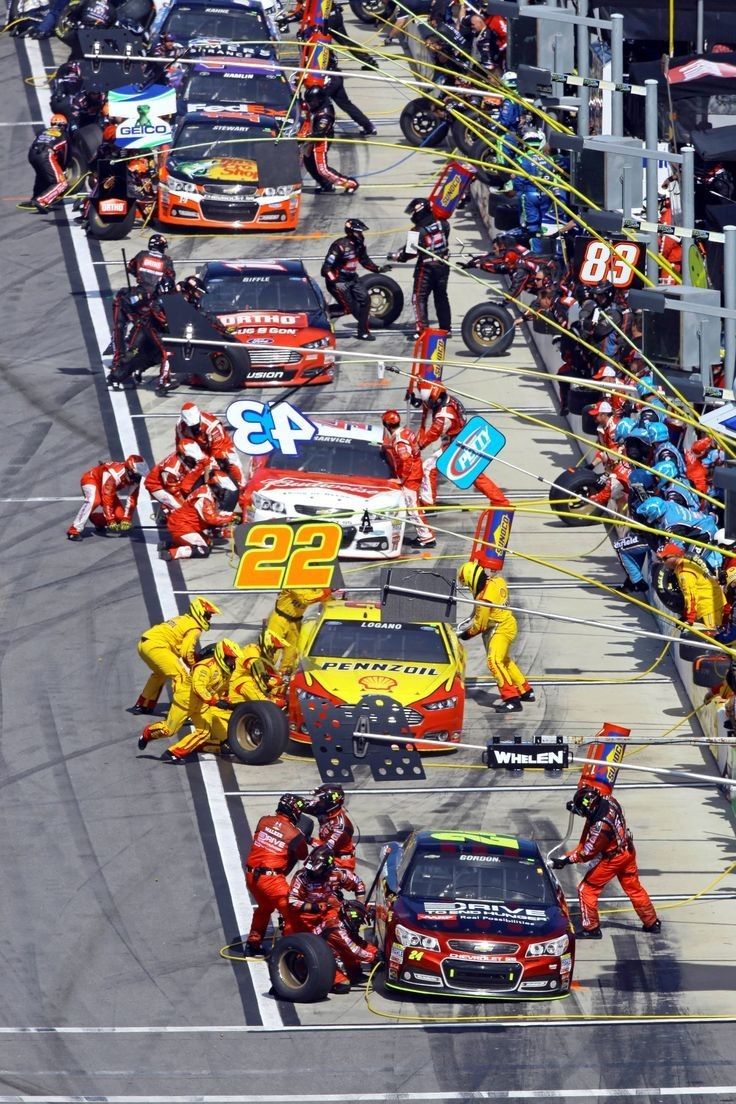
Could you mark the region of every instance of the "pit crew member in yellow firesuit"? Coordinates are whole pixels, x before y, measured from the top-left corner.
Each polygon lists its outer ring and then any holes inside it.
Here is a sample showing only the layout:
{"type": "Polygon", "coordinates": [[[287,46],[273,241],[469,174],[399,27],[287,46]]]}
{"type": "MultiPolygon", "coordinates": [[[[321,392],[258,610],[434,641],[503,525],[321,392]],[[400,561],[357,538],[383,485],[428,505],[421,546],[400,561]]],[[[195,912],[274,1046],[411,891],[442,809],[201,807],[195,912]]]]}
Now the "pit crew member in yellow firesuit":
{"type": "Polygon", "coordinates": [[[188,612],[153,626],[144,633],[138,645],[138,654],[152,673],[130,712],[137,715],[154,713],[157,701],[166,682],[171,678],[173,689],[182,681],[188,686],[191,667],[196,663],[196,652],[201,633],[209,629],[212,617],[222,612],[216,605],[203,597],[196,597],[191,601],[188,612]]]}
{"type": "Polygon", "coordinates": [[[279,669],[282,675],[289,675],[295,668],[298,656],[298,640],[304,614],[310,605],[325,602],[330,596],[332,590],[328,589],[284,589],[279,593],[274,609],[269,616],[262,633],[260,644],[264,659],[275,667],[277,659],[280,655],[279,669]]]}
{"type": "Polygon", "coordinates": [[[165,721],[146,726],[138,739],[139,750],[144,750],[152,739],[175,737],[188,718],[194,726],[194,731],[185,735],[163,753],[162,760],[172,762],[182,761],[209,741],[214,708],[229,709],[231,704],[227,695],[229,682],[241,653],[239,646],[231,640],[225,638],[216,644],[212,655],[195,663],[192,669],[190,685],[180,682],[174,691],[171,705],[165,721]]]}
{"type": "Polygon", "coordinates": [[[508,585],[499,573],[489,577],[478,563],[471,561],[461,566],[458,573],[459,583],[469,589],[477,601],[494,605],[477,605],[471,623],[458,637],[463,641],[482,634],[487,651],[487,665],[498,686],[501,700],[493,706],[497,712],[516,712],[522,710],[522,701],[535,701],[534,689],[509,655],[510,647],[517,635],[518,627],[513,613],[505,608],[508,603],[508,585]]]}

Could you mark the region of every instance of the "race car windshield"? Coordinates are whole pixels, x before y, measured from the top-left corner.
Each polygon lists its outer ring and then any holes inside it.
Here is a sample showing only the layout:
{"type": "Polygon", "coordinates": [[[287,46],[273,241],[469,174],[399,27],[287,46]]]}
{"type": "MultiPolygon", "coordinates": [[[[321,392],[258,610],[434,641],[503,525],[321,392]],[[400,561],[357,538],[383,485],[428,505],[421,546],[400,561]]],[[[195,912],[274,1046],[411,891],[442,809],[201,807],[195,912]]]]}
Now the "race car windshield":
{"type": "Polygon", "coordinates": [[[416,624],[392,625],[377,623],[334,620],[324,620],[310,649],[310,655],[314,658],[355,658],[373,660],[390,660],[415,664],[447,664],[449,659],[444,641],[437,626],[416,624]]]}
{"type": "Polygon", "coordinates": [[[206,7],[182,4],[175,7],[162,27],[161,32],[172,36],[175,42],[182,44],[198,39],[246,42],[270,42],[271,38],[267,26],[258,13],[235,7],[206,7]]]}
{"type": "Polygon", "coordinates": [[[183,163],[216,159],[250,160],[257,161],[259,156],[263,156],[264,144],[250,139],[263,139],[270,136],[269,131],[260,128],[248,127],[227,127],[203,124],[190,124],[182,128],[176,140],[176,147],[169,156],[169,163],[175,166],[183,163]]]}
{"type": "Polygon", "coordinates": [[[234,311],[302,312],[312,312],[320,310],[320,303],[312,286],[306,277],[279,274],[243,275],[238,274],[232,277],[214,277],[206,279],[206,294],[204,305],[206,310],[215,313],[230,313],[234,311]]]}
{"type": "Polygon", "coordinates": [[[310,442],[302,443],[296,456],[288,456],[278,451],[271,452],[266,462],[266,467],[287,471],[298,471],[339,476],[351,476],[382,480],[392,479],[393,474],[383,450],[369,442],[346,439],[336,439],[328,440],[318,438],[310,442]]]}
{"type": "Polygon", "coordinates": [[[454,850],[443,851],[418,850],[406,874],[401,888],[404,895],[426,901],[475,901],[508,905],[516,902],[550,907],[555,905],[556,899],[550,880],[540,860],[532,858],[513,858],[491,853],[469,853],[454,850]]]}
{"type": "Polygon", "coordinates": [[[287,83],[279,75],[267,76],[259,75],[211,73],[194,73],[183,91],[183,97],[188,103],[262,105],[270,111],[285,113],[288,109],[292,98],[292,93],[287,83]]]}

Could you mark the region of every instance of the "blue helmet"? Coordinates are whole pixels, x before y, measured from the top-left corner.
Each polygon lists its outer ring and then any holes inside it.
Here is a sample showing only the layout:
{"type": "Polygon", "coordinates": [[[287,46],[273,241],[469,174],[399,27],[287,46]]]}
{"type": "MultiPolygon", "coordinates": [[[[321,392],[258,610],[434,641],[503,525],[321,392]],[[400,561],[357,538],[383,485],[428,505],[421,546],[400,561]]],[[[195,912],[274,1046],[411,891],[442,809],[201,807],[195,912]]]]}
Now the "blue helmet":
{"type": "Polygon", "coordinates": [[[650,491],[654,488],[655,482],[655,478],[652,473],[644,469],[636,468],[631,473],[629,477],[629,487],[639,486],[650,491]]]}
{"type": "Polygon", "coordinates": [[[648,395],[656,392],[656,387],[653,375],[648,374],[640,378],[636,388],[638,395],[643,398],[648,395]]]}
{"type": "Polygon", "coordinates": [[[622,417],[616,425],[614,433],[614,438],[617,443],[623,442],[628,435],[636,428],[636,423],[633,418],[626,417],[622,417]]]}
{"type": "Polygon", "coordinates": [[[669,481],[677,478],[679,474],[679,470],[674,462],[668,459],[664,459],[656,463],[653,469],[661,480],[669,481]]]}
{"type": "Polygon", "coordinates": [[[663,443],[669,440],[669,432],[665,424],[658,420],[656,421],[650,421],[647,425],[647,432],[651,443],[655,445],[663,443]]]}
{"type": "Polygon", "coordinates": [[[636,508],[637,515],[643,519],[647,524],[654,525],[662,518],[666,511],[666,505],[662,499],[657,497],[652,496],[648,498],[636,508]]]}

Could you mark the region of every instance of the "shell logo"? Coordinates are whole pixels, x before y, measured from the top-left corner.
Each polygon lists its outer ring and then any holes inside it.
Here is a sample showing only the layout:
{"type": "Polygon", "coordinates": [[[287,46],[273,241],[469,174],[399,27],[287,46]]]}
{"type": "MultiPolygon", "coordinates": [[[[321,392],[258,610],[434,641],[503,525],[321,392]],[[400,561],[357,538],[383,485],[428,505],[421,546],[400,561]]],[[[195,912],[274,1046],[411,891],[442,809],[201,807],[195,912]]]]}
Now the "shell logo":
{"type": "Polygon", "coordinates": [[[383,674],[372,674],[365,676],[358,680],[358,684],[365,690],[372,690],[391,691],[396,687],[397,681],[383,674]]]}

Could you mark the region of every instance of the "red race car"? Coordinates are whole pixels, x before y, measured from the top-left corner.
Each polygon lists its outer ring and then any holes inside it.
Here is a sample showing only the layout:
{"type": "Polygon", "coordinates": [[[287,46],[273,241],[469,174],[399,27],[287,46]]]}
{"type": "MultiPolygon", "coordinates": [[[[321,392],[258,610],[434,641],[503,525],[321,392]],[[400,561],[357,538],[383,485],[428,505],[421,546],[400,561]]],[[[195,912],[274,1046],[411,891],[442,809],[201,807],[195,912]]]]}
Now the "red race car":
{"type": "Polygon", "coordinates": [[[562,888],[548,869],[535,841],[481,832],[441,830],[413,832],[405,843],[391,842],[383,851],[376,896],[376,935],[386,963],[386,983],[389,988],[426,994],[501,999],[551,999],[568,995],[574,974],[575,938],[562,888]]]}

